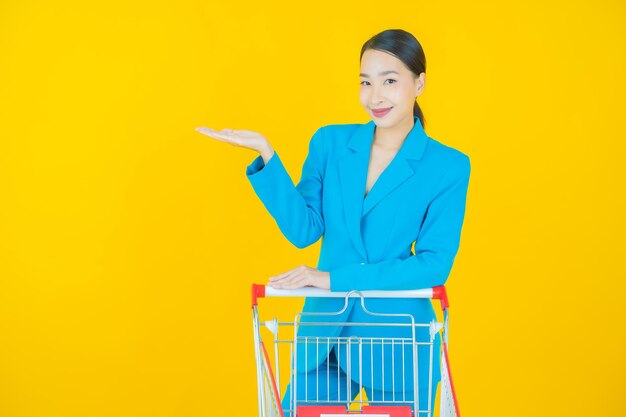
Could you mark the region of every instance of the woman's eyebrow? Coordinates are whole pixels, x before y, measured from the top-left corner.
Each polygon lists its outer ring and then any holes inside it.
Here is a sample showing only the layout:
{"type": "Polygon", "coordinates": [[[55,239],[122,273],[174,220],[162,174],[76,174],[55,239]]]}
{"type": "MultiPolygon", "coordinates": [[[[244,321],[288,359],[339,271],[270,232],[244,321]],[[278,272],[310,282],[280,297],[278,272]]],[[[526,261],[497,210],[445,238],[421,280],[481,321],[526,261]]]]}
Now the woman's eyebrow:
{"type": "MultiPolygon", "coordinates": [[[[396,71],[392,70],[386,70],[388,71],[383,71],[378,73],[379,76],[383,76],[391,73],[400,74],[396,71]]],[[[369,75],[364,73],[360,73],[360,76],[363,77],[369,78],[369,75]]]]}

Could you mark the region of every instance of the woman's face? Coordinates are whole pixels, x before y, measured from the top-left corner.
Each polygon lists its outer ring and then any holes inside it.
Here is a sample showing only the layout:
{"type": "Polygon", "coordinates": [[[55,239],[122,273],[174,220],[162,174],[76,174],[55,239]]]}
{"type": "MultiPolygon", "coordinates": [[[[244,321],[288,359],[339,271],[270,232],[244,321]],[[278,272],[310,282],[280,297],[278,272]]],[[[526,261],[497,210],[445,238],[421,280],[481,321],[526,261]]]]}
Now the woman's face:
{"type": "Polygon", "coordinates": [[[364,52],[361,60],[360,73],[360,102],[377,126],[381,127],[390,128],[407,119],[413,120],[413,111],[415,100],[423,91],[425,79],[425,73],[421,73],[419,77],[415,78],[412,72],[396,57],[388,53],[370,49],[364,52]],[[378,114],[373,110],[392,108],[385,114],[378,114]]]}

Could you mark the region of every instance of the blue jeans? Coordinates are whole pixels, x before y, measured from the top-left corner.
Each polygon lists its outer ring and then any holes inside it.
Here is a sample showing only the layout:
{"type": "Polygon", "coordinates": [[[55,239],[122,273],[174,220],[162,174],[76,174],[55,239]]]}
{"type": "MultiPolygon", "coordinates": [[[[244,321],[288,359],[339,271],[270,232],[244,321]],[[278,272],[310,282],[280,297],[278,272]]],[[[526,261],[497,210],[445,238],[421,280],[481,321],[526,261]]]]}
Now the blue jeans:
{"type": "MultiPolygon", "coordinates": [[[[295,375],[297,379],[297,395],[298,405],[304,405],[305,393],[308,401],[314,401],[318,399],[325,402],[321,404],[307,404],[311,405],[346,405],[349,397],[351,401],[358,396],[360,386],[358,381],[351,380],[349,387],[346,373],[338,364],[334,348],[330,352],[328,357],[316,370],[308,372],[299,372],[295,375]]],[[[404,400],[402,391],[397,392],[374,390],[364,386],[369,405],[394,405],[389,403],[380,403],[379,400],[390,401],[413,401],[414,397],[412,388],[404,392],[404,400]]],[[[291,381],[287,386],[282,402],[282,406],[285,417],[291,417],[291,381]]],[[[419,409],[425,411],[428,407],[428,387],[419,387],[419,409]]],[[[431,404],[431,416],[434,408],[438,380],[433,382],[431,404]]],[[[399,405],[410,405],[414,411],[413,403],[408,404],[404,403],[399,405]]]]}

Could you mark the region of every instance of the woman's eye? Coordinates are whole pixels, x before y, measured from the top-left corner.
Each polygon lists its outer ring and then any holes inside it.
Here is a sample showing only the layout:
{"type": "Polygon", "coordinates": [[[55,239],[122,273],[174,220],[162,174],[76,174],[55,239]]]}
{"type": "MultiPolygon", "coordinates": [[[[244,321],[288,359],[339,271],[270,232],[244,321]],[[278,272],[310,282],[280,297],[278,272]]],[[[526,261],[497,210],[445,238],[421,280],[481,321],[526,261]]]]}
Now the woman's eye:
{"type": "MultiPolygon", "coordinates": [[[[369,85],[369,82],[367,81],[361,81],[360,85],[366,85],[363,83],[368,83],[369,85]]],[[[385,81],[393,81],[395,84],[396,80],[394,79],[388,79],[385,81]]]]}

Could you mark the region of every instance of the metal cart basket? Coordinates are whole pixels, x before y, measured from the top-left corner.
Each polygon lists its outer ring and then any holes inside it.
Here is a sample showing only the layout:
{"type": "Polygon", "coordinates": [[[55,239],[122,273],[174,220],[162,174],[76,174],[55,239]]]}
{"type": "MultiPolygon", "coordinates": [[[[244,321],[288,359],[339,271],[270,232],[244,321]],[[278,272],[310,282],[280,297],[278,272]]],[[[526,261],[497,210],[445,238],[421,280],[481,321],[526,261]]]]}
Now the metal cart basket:
{"type": "Polygon", "coordinates": [[[434,407],[431,398],[433,387],[432,372],[434,359],[439,361],[441,380],[439,400],[439,416],[444,417],[460,416],[448,360],[449,308],[445,286],[409,291],[362,291],[336,292],[310,287],[293,290],[276,289],[269,286],[252,284],[252,311],[258,392],[259,417],[326,417],[364,415],[371,417],[434,417],[434,407]],[[280,321],[276,318],[263,321],[259,319],[258,299],[267,297],[324,297],[345,298],[343,310],[327,313],[299,312],[291,321],[280,321]],[[411,314],[386,314],[368,310],[365,299],[370,298],[416,298],[439,299],[443,315],[443,323],[433,320],[428,323],[417,323],[411,314]],[[325,346],[333,345],[335,351],[347,358],[347,396],[345,384],[331,380],[329,360],[330,350],[324,365],[313,372],[303,383],[312,385],[304,387],[304,398],[295,394],[302,391],[303,387],[298,388],[298,367],[297,352],[317,350],[325,346]],[[410,337],[318,337],[299,336],[298,329],[303,326],[408,326],[410,337]],[[375,349],[385,352],[394,364],[389,370],[382,367],[384,385],[384,372],[388,373],[387,378],[391,377],[391,384],[398,380],[397,369],[401,369],[402,393],[408,391],[413,393],[408,399],[404,394],[381,400],[364,399],[362,390],[368,382],[373,387],[375,360],[380,368],[383,364],[383,356],[373,354],[375,349]],[[340,322],[324,319],[344,313],[351,297],[359,298],[362,310],[372,317],[386,316],[385,322],[340,322]],[[418,360],[418,353],[429,352],[428,391],[418,385],[418,366],[424,359],[418,360]],[[291,394],[281,402],[281,377],[291,385],[291,394]],[[434,352],[433,342],[441,331],[441,352],[434,352]],[[420,408],[419,393],[428,394],[427,406],[420,408]],[[430,335],[429,340],[420,340],[416,335],[419,328],[430,335]],[[357,398],[353,398],[349,385],[356,386],[357,398]],[[343,390],[345,398],[339,393],[331,393],[331,387],[343,390]],[[362,352],[368,349],[370,353],[364,365],[362,352]],[[313,320],[301,320],[306,315],[313,316],[313,320]],[[405,387],[405,380],[412,382],[405,387]],[[405,368],[410,371],[405,376],[405,368]]]}

